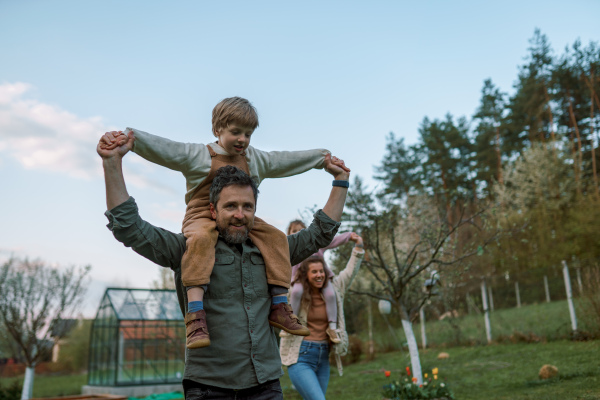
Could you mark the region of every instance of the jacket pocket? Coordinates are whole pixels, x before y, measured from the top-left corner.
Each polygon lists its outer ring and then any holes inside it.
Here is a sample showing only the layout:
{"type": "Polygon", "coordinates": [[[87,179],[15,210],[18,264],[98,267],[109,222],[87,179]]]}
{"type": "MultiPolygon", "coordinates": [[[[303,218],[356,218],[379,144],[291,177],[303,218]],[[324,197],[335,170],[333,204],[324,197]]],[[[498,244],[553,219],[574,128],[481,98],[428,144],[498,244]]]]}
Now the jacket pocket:
{"type": "Polygon", "coordinates": [[[270,297],[267,280],[266,272],[266,268],[264,258],[260,254],[256,254],[252,253],[250,256],[251,266],[251,272],[254,292],[256,296],[262,298],[266,298],[270,297]]]}
{"type": "Polygon", "coordinates": [[[236,269],[235,258],[233,254],[221,254],[217,253],[215,256],[215,262],[208,287],[208,291],[206,292],[205,297],[210,298],[230,298],[234,295],[235,279],[236,275],[235,271],[236,269]]]}

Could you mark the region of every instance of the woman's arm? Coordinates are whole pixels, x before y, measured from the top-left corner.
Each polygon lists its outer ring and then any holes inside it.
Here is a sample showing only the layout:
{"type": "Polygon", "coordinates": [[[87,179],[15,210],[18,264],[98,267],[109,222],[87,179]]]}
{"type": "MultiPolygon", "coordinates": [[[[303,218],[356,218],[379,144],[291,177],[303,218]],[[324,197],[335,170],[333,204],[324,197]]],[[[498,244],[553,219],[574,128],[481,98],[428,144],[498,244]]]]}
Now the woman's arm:
{"type": "Polygon", "coordinates": [[[359,269],[364,256],[363,241],[359,235],[355,233],[351,233],[351,241],[355,242],[355,246],[352,252],[351,257],[343,271],[340,272],[335,279],[336,280],[340,290],[343,293],[349,288],[359,269]]]}

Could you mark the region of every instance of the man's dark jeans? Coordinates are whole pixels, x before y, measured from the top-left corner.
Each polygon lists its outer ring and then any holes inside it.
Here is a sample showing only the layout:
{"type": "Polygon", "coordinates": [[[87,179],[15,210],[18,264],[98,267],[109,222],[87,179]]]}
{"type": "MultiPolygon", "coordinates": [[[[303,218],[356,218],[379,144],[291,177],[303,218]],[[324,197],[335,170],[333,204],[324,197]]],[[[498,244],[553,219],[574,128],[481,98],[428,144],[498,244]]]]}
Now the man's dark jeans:
{"type": "Polygon", "coordinates": [[[187,387],[186,383],[184,380],[185,396],[185,400],[216,400],[224,399],[247,400],[283,400],[283,396],[280,381],[276,379],[251,388],[237,390],[231,389],[225,389],[212,386],[193,383],[193,387],[187,387]]]}

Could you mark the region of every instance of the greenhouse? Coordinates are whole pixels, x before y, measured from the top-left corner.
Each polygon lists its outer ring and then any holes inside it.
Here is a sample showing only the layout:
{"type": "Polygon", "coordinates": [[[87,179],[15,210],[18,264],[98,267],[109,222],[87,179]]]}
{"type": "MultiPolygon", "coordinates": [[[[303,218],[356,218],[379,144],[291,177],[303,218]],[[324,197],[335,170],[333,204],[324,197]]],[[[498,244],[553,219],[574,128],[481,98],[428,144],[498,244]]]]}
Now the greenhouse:
{"type": "Polygon", "coordinates": [[[182,379],[185,355],[185,327],[175,290],[157,290],[108,288],[104,294],[91,329],[90,343],[88,385],[105,387],[147,385],[180,384],[182,379]]]}

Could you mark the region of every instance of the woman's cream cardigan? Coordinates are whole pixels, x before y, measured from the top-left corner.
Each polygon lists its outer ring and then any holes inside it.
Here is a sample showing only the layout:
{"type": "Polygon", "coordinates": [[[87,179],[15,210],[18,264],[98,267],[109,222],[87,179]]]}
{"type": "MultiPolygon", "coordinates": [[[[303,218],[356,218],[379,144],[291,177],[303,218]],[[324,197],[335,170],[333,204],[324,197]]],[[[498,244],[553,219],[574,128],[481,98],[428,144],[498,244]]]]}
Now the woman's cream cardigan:
{"type": "MultiPolygon", "coordinates": [[[[360,267],[364,253],[363,249],[355,247],[352,252],[352,255],[344,270],[334,277],[332,282],[335,291],[338,311],[337,324],[337,332],[342,342],[334,345],[333,348],[340,377],[343,372],[340,356],[346,355],[348,351],[348,335],[346,331],[343,307],[344,297],[345,293],[352,283],[360,267]]],[[[299,356],[300,347],[304,337],[301,336],[291,335],[283,331],[281,332],[280,353],[283,365],[288,366],[296,363],[299,356]]],[[[305,325],[308,312],[308,304],[303,300],[299,315],[297,315],[305,325]]]]}

